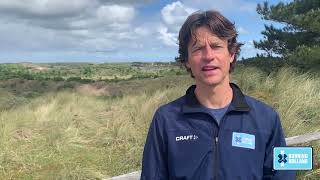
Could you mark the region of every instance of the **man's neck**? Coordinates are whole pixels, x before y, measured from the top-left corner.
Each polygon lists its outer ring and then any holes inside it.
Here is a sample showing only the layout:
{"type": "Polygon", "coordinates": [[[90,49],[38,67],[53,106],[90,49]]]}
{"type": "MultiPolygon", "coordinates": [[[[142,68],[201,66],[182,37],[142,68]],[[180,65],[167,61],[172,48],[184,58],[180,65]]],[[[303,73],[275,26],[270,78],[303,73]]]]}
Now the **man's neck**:
{"type": "Polygon", "coordinates": [[[233,93],[231,88],[229,82],[228,82],[214,86],[210,86],[199,83],[197,85],[195,91],[196,96],[199,102],[204,106],[210,108],[219,109],[217,108],[222,108],[228,105],[232,100],[233,93]]]}

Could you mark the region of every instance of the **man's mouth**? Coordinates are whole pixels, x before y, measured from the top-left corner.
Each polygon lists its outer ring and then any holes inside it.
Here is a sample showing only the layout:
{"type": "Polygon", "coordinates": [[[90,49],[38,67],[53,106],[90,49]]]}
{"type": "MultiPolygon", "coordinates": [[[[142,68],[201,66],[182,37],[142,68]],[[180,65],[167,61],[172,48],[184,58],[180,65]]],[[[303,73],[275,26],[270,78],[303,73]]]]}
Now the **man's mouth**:
{"type": "Polygon", "coordinates": [[[204,66],[203,68],[202,66],[202,71],[211,71],[216,69],[219,67],[213,66],[204,66]]]}

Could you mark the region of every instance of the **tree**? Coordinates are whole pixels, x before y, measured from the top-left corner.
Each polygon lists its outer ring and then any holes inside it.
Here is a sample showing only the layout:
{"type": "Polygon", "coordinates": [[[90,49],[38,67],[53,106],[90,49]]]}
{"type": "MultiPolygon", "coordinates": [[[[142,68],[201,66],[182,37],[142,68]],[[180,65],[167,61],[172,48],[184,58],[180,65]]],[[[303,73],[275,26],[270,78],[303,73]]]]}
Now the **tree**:
{"type": "Polygon", "coordinates": [[[270,5],[266,2],[262,5],[258,4],[257,11],[262,17],[262,19],[274,21],[283,24],[284,28],[276,28],[272,25],[265,25],[265,30],[261,33],[264,35],[264,39],[259,41],[254,41],[254,46],[259,49],[266,51],[264,55],[271,56],[279,55],[285,59],[289,60],[295,63],[307,64],[314,63],[320,64],[320,60],[318,56],[312,56],[308,54],[304,52],[310,52],[316,55],[319,49],[320,35],[320,0],[294,0],[293,2],[285,4],[281,2],[276,5],[270,5]],[[314,58],[305,62],[300,62],[309,58],[314,58]],[[297,54],[301,59],[294,58],[297,54]],[[308,55],[308,58],[303,56],[308,55]]]}
{"type": "Polygon", "coordinates": [[[91,77],[93,72],[90,67],[87,67],[87,66],[83,68],[83,73],[85,76],[86,77],[91,77]]]}

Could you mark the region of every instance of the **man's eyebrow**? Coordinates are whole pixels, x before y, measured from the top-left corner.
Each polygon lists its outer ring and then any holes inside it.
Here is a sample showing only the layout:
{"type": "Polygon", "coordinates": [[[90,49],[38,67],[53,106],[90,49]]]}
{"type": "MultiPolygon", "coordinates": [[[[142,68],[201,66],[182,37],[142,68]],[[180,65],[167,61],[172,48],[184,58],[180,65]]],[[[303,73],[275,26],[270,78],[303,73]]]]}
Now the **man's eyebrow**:
{"type": "Polygon", "coordinates": [[[196,39],[195,39],[191,46],[192,47],[193,47],[197,44],[198,40],[196,39]]]}
{"type": "MultiPolygon", "coordinates": [[[[223,43],[216,40],[213,41],[209,43],[212,47],[213,46],[224,44],[223,43]]],[[[194,41],[191,46],[191,47],[195,47],[196,45],[200,45],[201,47],[201,43],[202,42],[198,43],[200,41],[194,41]]]]}
{"type": "Polygon", "coordinates": [[[202,46],[203,44],[200,40],[196,39],[195,38],[194,42],[193,42],[191,47],[193,47],[197,45],[202,46]]]}
{"type": "Polygon", "coordinates": [[[211,42],[210,45],[218,45],[222,44],[222,42],[211,42]]]}

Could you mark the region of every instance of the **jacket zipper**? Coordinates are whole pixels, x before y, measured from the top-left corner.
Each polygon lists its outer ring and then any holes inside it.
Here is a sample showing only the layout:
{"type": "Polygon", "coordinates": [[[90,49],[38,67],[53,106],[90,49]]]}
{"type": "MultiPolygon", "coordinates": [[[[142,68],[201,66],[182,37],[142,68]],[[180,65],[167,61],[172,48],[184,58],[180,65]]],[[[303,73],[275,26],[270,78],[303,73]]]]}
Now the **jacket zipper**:
{"type": "Polygon", "coordinates": [[[219,167],[219,162],[218,147],[218,135],[214,138],[215,148],[215,153],[214,155],[215,159],[214,163],[215,161],[214,165],[215,163],[214,168],[215,166],[214,171],[214,180],[218,180],[218,175],[219,169],[218,165],[219,167]]]}
{"type": "Polygon", "coordinates": [[[214,155],[213,153],[213,166],[214,164],[213,171],[213,180],[218,180],[219,164],[219,158],[218,160],[219,156],[218,148],[219,134],[219,129],[220,129],[219,125],[213,116],[214,121],[214,125],[215,124],[217,128],[217,132],[213,134],[214,138],[213,136],[213,145],[214,143],[213,151],[214,155]]]}
{"type": "Polygon", "coordinates": [[[227,115],[228,112],[229,114],[229,110],[227,110],[227,111],[223,117],[222,118],[220,122],[220,127],[216,121],[215,123],[217,124],[218,130],[218,131],[215,137],[214,136],[215,152],[214,159],[215,157],[214,165],[215,163],[214,174],[214,180],[219,180],[218,175],[220,167],[219,168],[220,164],[219,147],[219,136],[220,128],[222,127],[223,123],[224,122],[227,115]]]}

